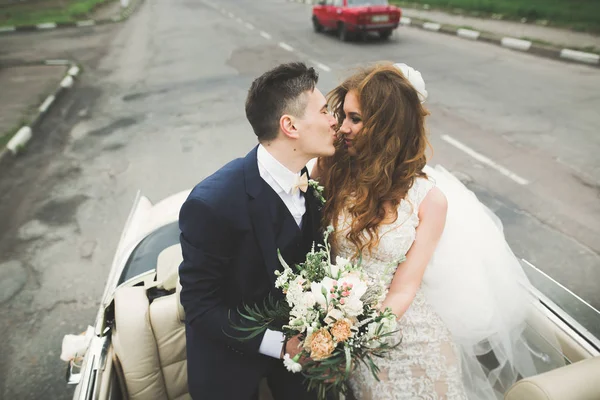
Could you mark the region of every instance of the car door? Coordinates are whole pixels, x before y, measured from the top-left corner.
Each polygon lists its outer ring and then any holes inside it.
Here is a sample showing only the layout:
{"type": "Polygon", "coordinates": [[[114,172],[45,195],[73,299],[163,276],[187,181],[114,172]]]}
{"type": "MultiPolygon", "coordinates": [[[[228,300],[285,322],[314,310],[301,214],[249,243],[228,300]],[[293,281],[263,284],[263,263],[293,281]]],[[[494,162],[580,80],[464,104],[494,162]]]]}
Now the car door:
{"type": "Polygon", "coordinates": [[[327,22],[327,11],[326,0],[321,0],[313,6],[313,18],[316,18],[316,21],[322,26],[326,26],[327,22]]]}
{"type": "Polygon", "coordinates": [[[326,0],[322,3],[324,3],[323,8],[323,25],[327,28],[334,28],[336,27],[336,23],[334,17],[333,19],[334,13],[334,0],[326,0]]]}
{"type": "Polygon", "coordinates": [[[329,12],[330,28],[337,28],[338,24],[341,20],[342,17],[344,4],[345,0],[328,0],[331,4],[329,8],[329,12]]]}

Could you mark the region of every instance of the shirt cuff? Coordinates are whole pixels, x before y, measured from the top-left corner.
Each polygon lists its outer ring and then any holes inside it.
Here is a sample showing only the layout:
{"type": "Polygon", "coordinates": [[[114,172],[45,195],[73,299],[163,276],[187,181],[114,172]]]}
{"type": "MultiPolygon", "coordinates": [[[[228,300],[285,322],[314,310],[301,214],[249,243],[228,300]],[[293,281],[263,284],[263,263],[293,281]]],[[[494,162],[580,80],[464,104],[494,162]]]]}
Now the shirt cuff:
{"type": "Polygon", "coordinates": [[[259,353],[275,358],[280,359],[283,345],[285,338],[284,333],[277,331],[273,331],[268,329],[266,330],[259,348],[259,353]]]}

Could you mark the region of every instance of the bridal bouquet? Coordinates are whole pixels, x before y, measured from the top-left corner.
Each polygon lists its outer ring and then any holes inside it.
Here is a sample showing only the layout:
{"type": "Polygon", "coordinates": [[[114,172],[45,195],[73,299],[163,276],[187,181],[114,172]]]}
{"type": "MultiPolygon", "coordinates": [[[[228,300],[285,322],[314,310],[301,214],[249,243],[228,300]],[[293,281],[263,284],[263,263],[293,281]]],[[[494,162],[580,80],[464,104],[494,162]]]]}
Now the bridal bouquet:
{"type": "Polygon", "coordinates": [[[278,272],[275,286],[283,291],[285,299],[278,301],[270,297],[262,305],[244,306],[240,313],[243,318],[254,323],[252,327],[235,327],[248,333],[247,339],[255,337],[268,329],[282,331],[287,339],[300,334],[302,351],[293,358],[285,353],[284,364],[289,371],[302,374],[308,379],[308,388],[316,390],[320,399],[325,399],[328,392],[347,393],[347,379],[352,369],[361,362],[367,366],[376,378],[379,370],[373,358],[381,357],[398,343],[393,343],[397,326],[396,317],[390,309],[380,310],[386,291],[386,281],[370,281],[359,265],[338,256],[333,263],[327,238],[334,231],[331,226],[325,233],[325,245],[308,253],[304,262],[292,268],[278,255],[284,271],[278,272]]]}

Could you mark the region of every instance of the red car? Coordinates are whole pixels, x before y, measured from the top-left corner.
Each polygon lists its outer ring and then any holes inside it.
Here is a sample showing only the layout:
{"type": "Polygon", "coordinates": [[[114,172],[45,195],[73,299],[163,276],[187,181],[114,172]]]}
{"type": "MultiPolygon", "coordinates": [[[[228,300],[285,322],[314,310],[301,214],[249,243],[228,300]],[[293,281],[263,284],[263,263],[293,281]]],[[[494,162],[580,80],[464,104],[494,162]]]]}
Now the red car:
{"type": "Polygon", "coordinates": [[[312,19],[313,25],[316,32],[320,32],[324,30],[334,30],[338,32],[339,38],[343,41],[349,40],[351,36],[368,32],[377,32],[382,39],[386,39],[390,37],[394,29],[398,27],[401,15],[401,9],[397,7],[389,5],[387,0],[321,0],[317,5],[313,6],[312,19]]]}

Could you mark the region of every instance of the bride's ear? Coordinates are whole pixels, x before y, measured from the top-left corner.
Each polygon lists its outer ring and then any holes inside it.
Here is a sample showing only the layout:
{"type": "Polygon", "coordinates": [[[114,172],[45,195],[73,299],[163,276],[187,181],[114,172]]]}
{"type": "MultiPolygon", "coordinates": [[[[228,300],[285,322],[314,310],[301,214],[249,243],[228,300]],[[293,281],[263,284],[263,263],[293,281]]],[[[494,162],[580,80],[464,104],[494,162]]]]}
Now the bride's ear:
{"type": "Polygon", "coordinates": [[[297,139],[299,137],[298,130],[296,126],[296,122],[294,117],[290,115],[284,114],[280,119],[279,123],[280,129],[286,137],[291,138],[297,139]]]}

